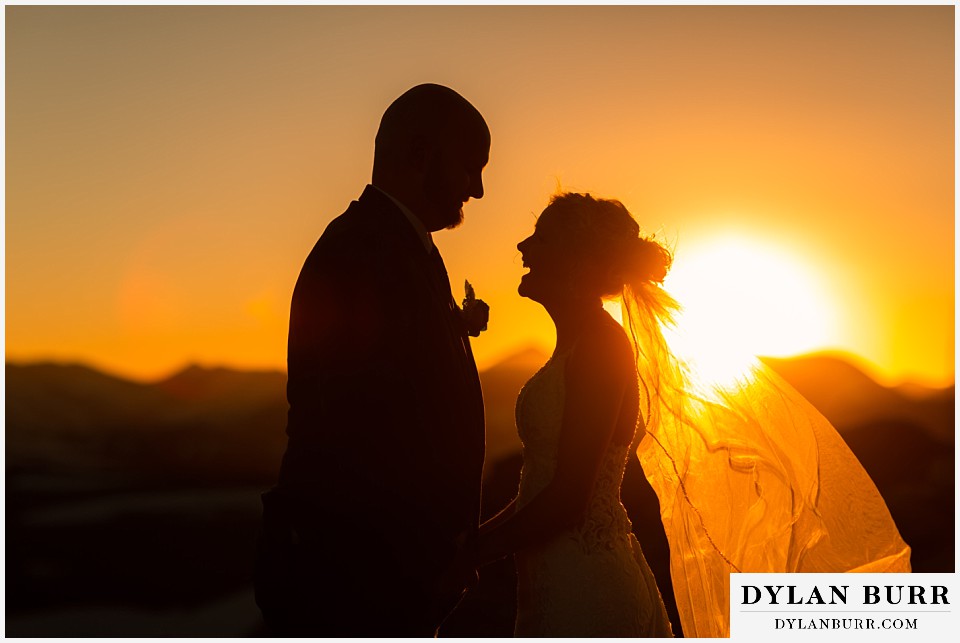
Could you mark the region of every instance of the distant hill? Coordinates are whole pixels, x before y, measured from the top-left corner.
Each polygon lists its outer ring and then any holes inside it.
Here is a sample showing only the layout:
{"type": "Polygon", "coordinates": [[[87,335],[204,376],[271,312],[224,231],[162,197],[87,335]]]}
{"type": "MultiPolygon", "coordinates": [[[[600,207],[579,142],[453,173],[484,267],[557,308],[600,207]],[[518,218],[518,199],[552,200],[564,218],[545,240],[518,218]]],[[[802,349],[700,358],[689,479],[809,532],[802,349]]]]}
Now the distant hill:
{"type": "Polygon", "coordinates": [[[191,366],[165,380],[151,384],[136,383],[101,373],[82,364],[6,364],[6,460],[8,470],[113,472],[147,477],[204,481],[273,478],[283,449],[286,406],[284,394],[285,374],[278,372],[247,372],[191,366]]]}
{"type": "Polygon", "coordinates": [[[838,354],[815,354],[788,359],[766,358],[762,360],[798,390],[842,432],[854,427],[879,422],[898,422],[919,427],[937,440],[952,440],[954,432],[955,387],[939,390],[907,386],[892,388],[882,386],[848,360],[838,354]]]}
{"type": "Polygon", "coordinates": [[[193,402],[226,406],[239,405],[253,406],[266,402],[274,402],[283,395],[287,376],[281,371],[241,371],[224,368],[207,368],[195,365],[191,365],[158,383],[154,386],[171,397],[184,402],[193,402]]]}
{"type": "MultiPolygon", "coordinates": [[[[76,445],[105,436],[108,443],[132,443],[140,439],[133,433],[179,436],[195,444],[184,446],[185,451],[218,453],[225,448],[241,449],[241,443],[268,439],[272,445],[267,454],[282,450],[286,405],[284,391],[286,376],[280,371],[242,371],[193,365],[153,384],[131,382],[82,365],[45,363],[21,364],[6,363],[6,412],[8,460],[29,453],[42,458],[43,449],[62,452],[59,459],[78,459],[85,451],[76,445]],[[214,446],[227,435],[233,436],[231,447],[214,446]],[[201,446],[208,433],[215,445],[201,446]]],[[[954,388],[930,392],[883,387],[849,361],[838,355],[812,355],[789,359],[763,358],[764,362],[789,382],[844,433],[867,424],[892,423],[918,428],[937,441],[953,443],[954,388]]],[[[516,397],[524,384],[549,357],[537,348],[525,348],[481,373],[486,409],[488,466],[520,450],[514,415],[516,397]]]]}
{"type": "Polygon", "coordinates": [[[213,422],[225,422],[265,405],[283,403],[286,376],[275,371],[241,371],[222,368],[208,368],[192,365],[159,382],[147,384],[130,381],[100,372],[84,365],[44,363],[18,365],[6,363],[7,423],[19,428],[73,430],[172,425],[179,426],[184,420],[195,421],[202,416],[213,422]]]}
{"type": "Polygon", "coordinates": [[[6,379],[6,420],[8,428],[23,429],[56,427],[61,431],[98,429],[109,426],[119,426],[162,414],[168,401],[165,395],[154,386],[136,383],[105,374],[83,365],[43,363],[20,365],[7,363],[5,371],[6,379]]]}

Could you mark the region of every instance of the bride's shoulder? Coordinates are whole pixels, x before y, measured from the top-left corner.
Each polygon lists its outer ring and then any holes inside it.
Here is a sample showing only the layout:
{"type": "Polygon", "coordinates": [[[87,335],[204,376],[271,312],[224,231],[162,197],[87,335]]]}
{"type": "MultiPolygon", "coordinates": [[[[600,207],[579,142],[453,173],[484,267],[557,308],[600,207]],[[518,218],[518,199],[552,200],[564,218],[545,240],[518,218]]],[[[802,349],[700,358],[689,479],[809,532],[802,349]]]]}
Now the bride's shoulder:
{"type": "Polygon", "coordinates": [[[633,349],[627,336],[622,327],[615,321],[605,315],[587,326],[571,352],[569,367],[587,372],[610,371],[629,373],[634,369],[633,349]]]}

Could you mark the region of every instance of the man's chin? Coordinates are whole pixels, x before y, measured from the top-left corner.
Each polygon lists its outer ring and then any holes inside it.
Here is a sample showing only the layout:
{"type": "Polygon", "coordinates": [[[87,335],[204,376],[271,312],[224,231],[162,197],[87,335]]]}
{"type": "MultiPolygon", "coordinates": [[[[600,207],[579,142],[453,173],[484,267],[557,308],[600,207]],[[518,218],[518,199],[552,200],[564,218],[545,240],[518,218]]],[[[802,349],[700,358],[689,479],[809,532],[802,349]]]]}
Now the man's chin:
{"type": "Polygon", "coordinates": [[[464,221],[464,216],[463,209],[461,208],[457,210],[457,211],[455,216],[451,215],[449,224],[445,226],[445,229],[454,229],[460,226],[464,221]]]}

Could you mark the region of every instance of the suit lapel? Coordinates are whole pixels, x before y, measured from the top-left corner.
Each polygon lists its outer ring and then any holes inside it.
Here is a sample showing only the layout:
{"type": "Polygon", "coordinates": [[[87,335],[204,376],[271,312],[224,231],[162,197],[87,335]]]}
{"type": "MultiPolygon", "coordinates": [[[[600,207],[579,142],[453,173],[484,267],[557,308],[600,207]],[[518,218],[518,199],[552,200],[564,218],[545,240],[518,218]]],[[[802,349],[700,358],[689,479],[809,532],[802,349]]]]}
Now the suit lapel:
{"type": "MultiPolygon", "coordinates": [[[[449,335],[449,340],[455,346],[459,345],[463,360],[462,364],[463,374],[470,386],[481,396],[479,379],[469,339],[459,315],[444,264],[438,250],[434,249],[433,256],[426,251],[420,238],[404,214],[391,199],[372,186],[368,185],[359,199],[363,211],[378,219],[373,224],[381,227],[387,235],[398,244],[397,253],[411,259],[418,267],[439,305],[445,308],[444,316],[449,335]]],[[[477,411],[482,419],[483,411],[482,404],[477,411]]]]}
{"type": "MultiPolygon", "coordinates": [[[[391,199],[374,187],[369,184],[359,198],[359,203],[364,206],[363,210],[378,218],[375,225],[382,226],[389,237],[396,241],[398,253],[411,259],[423,274],[424,278],[440,301],[452,300],[452,295],[445,269],[437,267],[435,261],[424,247],[421,239],[404,214],[391,199]]],[[[444,265],[440,258],[440,266],[444,265]]]]}

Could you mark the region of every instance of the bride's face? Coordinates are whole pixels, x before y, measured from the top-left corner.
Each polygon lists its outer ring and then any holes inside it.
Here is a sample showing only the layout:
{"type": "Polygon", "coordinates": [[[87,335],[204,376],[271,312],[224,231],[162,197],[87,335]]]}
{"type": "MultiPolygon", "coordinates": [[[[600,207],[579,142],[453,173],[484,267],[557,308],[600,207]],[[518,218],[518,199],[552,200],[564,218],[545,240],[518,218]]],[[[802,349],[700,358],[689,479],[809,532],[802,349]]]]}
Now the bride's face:
{"type": "Polygon", "coordinates": [[[516,245],[522,256],[523,266],[529,268],[529,272],[522,276],[518,289],[520,295],[543,304],[566,298],[575,290],[577,281],[574,274],[573,249],[569,232],[548,206],[539,217],[533,234],[516,245]]]}

